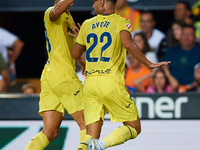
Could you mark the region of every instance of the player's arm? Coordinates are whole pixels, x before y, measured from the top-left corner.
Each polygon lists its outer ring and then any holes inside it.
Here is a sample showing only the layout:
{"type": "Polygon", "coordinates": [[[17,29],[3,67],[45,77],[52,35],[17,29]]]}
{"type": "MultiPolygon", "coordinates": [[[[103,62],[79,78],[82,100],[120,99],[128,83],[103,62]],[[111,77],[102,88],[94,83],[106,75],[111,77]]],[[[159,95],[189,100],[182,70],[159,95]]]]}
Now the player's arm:
{"type": "Polygon", "coordinates": [[[70,6],[71,6],[74,1],[75,0],[60,0],[55,6],[50,13],[50,15],[49,16],[51,21],[53,21],[57,20],[58,17],[63,13],[68,11],[70,6]]]}
{"type": "Polygon", "coordinates": [[[154,63],[150,62],[145,56],[139,49],[137,45],[132,41],[131,36],[129,32],[125,30],[121,31],[120,34],[121,40],[123,45],[132,56],[141,62],[146,66],[151,69],[158,67],[162,65],[166,64],[166,65],[170,63],[171,62],[166,62],[154,63]]]}
{"type": "Polygon", "coordinates": [[[78,59],[79,62],[83,68],[82,70],[82,74],[85,74],[85,69],[86,59],[82,56],[81,55],[78,59]]]}
{"type": "Polygon", "coordinates": [[[83,52],[85,49],[85,47],[76,43],[75,42],[74,48],[72,53],[72,57],[75,59],[79,59],[79,57],[81,57],[83,52]]]}
{"type": "MultiPolygon", "coordinates": [[[[83,31],[85,30],[83,30],[84,26],[84,22],[82,26],[80,29],[80,32],[77,26],[76,28],[77,32],[74,31],[75,34],[76,32],[76,37],[74,36],[76,38],[76,42],[73,49],[72,53],[72,57],[75,59],[78,59],[80,63],[83,67],[84,69],[85,67],[86,61],[84,57],[83,58],[82,54],[86,47],[84,43],[85,40],[83,31]]],[[[80,25],[79,26],[80,28],[80,25]]]]}
{"type": "Polygon", "coordinates": [[[74,31],[76,34],[76,40],[72,53],[72,57],[75,59],[77,59],[82,56],[82,54],[86,47],[84,43],[85,39],[84,36],[85,38],[84,34],[85,35],[83,31],[84,31],[84,22],[80,29],[80,32],[79,29],[75,29],[79,32],[76,33],[74,29],[74,31]]]}
{"type": "Polygon", "coordinates": [[[79,62],[83,68],[82,74],[84,74],[86,61],[84,57],[83,58],[82,54],[85,49],[85,47],[76,43],[75,44],[74,48],[72,52],[72,56],[74,59],[78,59],[79,62]]]}

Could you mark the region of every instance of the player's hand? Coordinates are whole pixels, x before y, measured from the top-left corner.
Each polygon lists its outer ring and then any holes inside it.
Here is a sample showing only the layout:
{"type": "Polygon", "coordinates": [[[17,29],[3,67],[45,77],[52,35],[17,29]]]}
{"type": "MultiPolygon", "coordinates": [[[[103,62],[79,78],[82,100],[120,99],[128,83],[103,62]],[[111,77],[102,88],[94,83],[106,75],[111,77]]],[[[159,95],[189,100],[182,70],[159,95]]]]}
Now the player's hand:
{"type": "Polygon", "coordinates": [[[159,67],[163,65],[167,65],[172,62],[170,61],[166,62],[164,62],[154,63],[150,64],[148,68],[151,69],[153,69],[159,67]]]}
{"type": "Polygon", "coordinates": [[[70,27],[73,32],[73,33],[69,32],[69,35],[71,35],[72,37],[77,38],[78,34],[80,30],[81,25],[78,22],[77,25],[75,23],[73,23],[74,28],[71,25],[70,27]],[[78,25],[78,26],[77,25],[78,25]],[[74,29],[75,28],[75,29],[74,29]]]}

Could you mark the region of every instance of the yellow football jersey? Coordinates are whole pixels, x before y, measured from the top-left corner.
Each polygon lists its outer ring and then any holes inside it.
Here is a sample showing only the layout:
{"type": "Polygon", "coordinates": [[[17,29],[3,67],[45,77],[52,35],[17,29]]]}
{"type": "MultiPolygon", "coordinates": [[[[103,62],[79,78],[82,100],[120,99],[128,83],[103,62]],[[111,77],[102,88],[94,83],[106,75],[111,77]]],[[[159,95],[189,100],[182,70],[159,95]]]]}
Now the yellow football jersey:
{"type": "Polygon", "coordinates": [[[71,55],[75,42],[75,38],[69,35],[68,32],[72,32],[70,28],[74,22],[73,18],[72,18],[71,14],[63,13],[56,21],[52,22],[50,20],[49,14],[54,7],[50,7],[45,11],[44,20],[45,31],[46,41],[46,46],[48,54],[48,60],[43,71],[41,79],[47,80],[51,79],[67,77],[77,77],[75,70],[75,61],[72,57],[71,55]]]}
{"type": "Polygon", "coordinates": [[[120,32],[124,30],[128,31],[131,35],[132,27],[131,23],[129,20],[122,17],[114,13],[113,14],[107,15],[100,14],[95,17],[92,18],[85,21],[81,27],[79,34],[76,40],[77,45],[78,44],[86,47],[86,76],[99,75],[105,75],[115,80],[121,84],[124,85],[124,73],[126,54],[126,50],[123,46],[122,42],[121,41],[120,32]]]}

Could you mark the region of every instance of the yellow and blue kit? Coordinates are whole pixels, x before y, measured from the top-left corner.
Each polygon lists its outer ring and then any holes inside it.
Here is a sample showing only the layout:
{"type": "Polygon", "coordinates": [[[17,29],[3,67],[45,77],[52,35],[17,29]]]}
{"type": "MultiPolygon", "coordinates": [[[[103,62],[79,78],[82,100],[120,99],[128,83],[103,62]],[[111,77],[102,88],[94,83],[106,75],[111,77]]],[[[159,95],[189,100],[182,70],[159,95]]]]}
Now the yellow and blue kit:
{"type": "Polygon", "coordinates": [[[71,31],[70,26],[73,26],[74,21],[70,13],[64,13],[53,22],[51,21],[49,16],[51,11],[54,7],[50,7],[45,11],[44,20],[45,31],[46,41],[46,46],[48,54],[48,60],[43,70],[41,78],[41,87],[40,102],[39,104],[40,108],[39,112],[41,115],[43,111],[54,110],[58,111],[64,114],[66,109],[70,115],[75,112],[83,109],[82,96],[82,83],[78,78],[76,74],[75,68],[75,61],[71,55],[75,42],[75,38],[71,36],[67,33],[71,31]]]}
{"type": "Polygon", "coordinates": [[[138,112],[133,99],[131,99],[129,93],[125,90],[124,75],[125,64],[126,54],[126,50],[123,46],[120,35],[120,31],[128,31],[131,35],[132,26],[130,21],[114,13],[108,15],[100,14],[92,18],[85,21],[81,27],[79,34],[76,40],[76,43],[85,47],[86,47],[86,79],[84,85],[83,91],[84,99],[84,112],[86,124],[87,125],[99,120],[101,118],[109,111],[110,117],[112,121],[117,122],[121,122],[137,120],[138,112]]]}

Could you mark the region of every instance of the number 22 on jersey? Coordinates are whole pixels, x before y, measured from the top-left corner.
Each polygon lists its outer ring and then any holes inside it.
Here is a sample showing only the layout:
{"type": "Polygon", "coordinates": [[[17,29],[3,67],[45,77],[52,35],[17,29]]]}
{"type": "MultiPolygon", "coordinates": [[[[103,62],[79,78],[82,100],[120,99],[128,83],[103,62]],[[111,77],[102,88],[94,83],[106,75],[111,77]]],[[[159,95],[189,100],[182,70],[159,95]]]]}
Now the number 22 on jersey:
{"type": "Polygon", "coordinates": [[[87,43],[90,44],[92,38],[93,40],[93,42],[89,48],[87,49],[86,54],[86,58],[88,62],[97,62],[99,59],[100,58],[100,61],[107,62],[109,62],[110,58],[111,57],[103,57],[103,53],[109,48],[112,43],[112,37],[110,33],[109,32],[105,32],[101,34],[100,37],[100,42],[98,38],[98,37],[95,33],[91,33],[87,35],[87,43]],[[101,52],[100,57],[93,57],[90,56],[92,51],[96,49],[95,48],[98,44],[98,42],[103,43],[104,41],[104,37],[108,38],[107,39],[107,41],[101,48],[101,52]]]}

